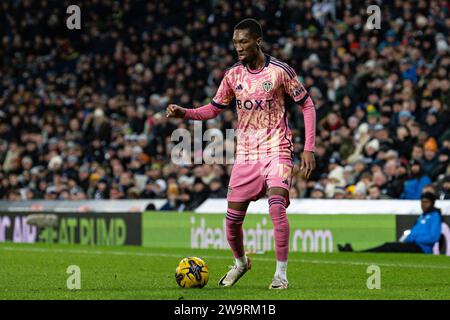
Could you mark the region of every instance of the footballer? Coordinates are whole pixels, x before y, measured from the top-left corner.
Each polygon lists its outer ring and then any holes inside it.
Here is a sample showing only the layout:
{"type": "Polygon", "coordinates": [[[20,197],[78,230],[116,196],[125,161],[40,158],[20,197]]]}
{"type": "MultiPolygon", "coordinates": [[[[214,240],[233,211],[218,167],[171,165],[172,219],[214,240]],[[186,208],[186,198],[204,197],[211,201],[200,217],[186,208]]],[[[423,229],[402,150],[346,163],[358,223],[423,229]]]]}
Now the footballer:
{"type": "Polygon", "coordinates": [[[238,119],[236,159],[232,169],[227,197],[228,205],[226,220],[227,239],[235,258],[235,265],[219,280],[219,285],[226,287],[234,285],[251,267],[250,259],[245,254],[243,240],[243,223],[249,203],[268,194],[269,213],[274,226],[274,234],[276,257],[276,270],[269,289],[288,289],[287,268],[290,228],[285,209],[289,206],[289,192],[293,171],[293,147],[291,130],[288,125],[285,95],[289,95],[303,112],[305,124],[305,140],[300,169],[307,179],[315,167],[314,151],[315,147],[316,114],[313,102],[308,93],[298,79],[295,71],[287,64],[263,52],[261,47],[263,34],[261,26],[258,21],[249,18],[241,21],[234,27],[233,42],[239,61],[226,71],[216,94],[209,104],[195,109],[188,109],[172,104],[167,107],[165,116],[196,120],[205,120],[214,118],[235,99],[238,119]],[[257,143],[248,143],[256,139],[257,143]]]}

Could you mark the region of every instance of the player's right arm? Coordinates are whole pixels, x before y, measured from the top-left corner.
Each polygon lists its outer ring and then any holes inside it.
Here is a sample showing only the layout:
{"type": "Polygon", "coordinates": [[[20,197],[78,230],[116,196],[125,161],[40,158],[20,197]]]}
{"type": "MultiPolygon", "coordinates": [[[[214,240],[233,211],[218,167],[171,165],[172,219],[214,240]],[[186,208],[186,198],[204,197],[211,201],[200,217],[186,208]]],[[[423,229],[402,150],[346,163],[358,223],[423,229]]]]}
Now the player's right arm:
{"type": "Polygon", "coordinates": [[[171,104],[167,107],[166,112],[166,117],[171,117],[188,119],[195,120],[208,120],[214,118],[223,110],[230,104],[234,97],[234,93],[228,79],[228,73],[225,73],[225,75],[221,82],[221,83],[215,96],[209,104],[202,106],[198,108],[194,109],[183,108],[175,104],[171,104]]]}
{"type": "Polygon", "coordinates": [[[207,105],[194,109],[183,108],[179,106],[174,104],[170,104],[167,108],[166,113],[166,117],[182,118],[186,119],[195,120],[208,120],[216,117],[222,110],[222,109],[216,107],[211,103],[207,104],[207,105]]]}

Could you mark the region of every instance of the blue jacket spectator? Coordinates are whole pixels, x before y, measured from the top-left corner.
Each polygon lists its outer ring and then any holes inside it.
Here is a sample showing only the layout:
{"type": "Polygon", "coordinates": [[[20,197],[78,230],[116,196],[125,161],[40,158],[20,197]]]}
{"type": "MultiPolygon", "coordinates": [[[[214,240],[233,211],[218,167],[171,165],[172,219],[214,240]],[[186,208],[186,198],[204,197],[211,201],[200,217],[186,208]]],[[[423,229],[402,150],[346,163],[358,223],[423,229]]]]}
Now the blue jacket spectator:
{"type": "Polygon", "coordinates": [[[431,179],[426,175],[422,171],[422,167],[420,163],[416,161],[414,161],[411,166],[411,178],[406,180],[404,183],[404,190],[401,196],[401,199],[405,199],[416,200],[420,199],[423,188],[427,185],[431,183],[431,179]]]}
{"type": "MultiPolygon", "coordinates": [[[[379,246],[356,252],[392,253],[422,253],[429,254],[433,253],[433,247],[436,242],[438,242],[441,236],[441,226],[442,220],[440,210],[434,207],[436,195],[430,192],[426,192],[421,195],[421,207],[423,212],[419,217],[411,230],[406,231],[410,233],[405,237],[407,233],[397,242],[387,242],[379,246]]],[[[340,252],[352,252],[354,251],[350,243],[344,245],[338,244],[338,248],[340,252]]]]}
{"type": "Polygon", "coordinates": [[[411,230],[411,232],[405,240],[405,242],[410,243],[414,243],[420,247],[426,253],[432,253],[432,249],[435,243],[438,242],[441,235],[441,225],[442,219],[440,210],[434,207],[432,207],[429,211],[425,212],[419,216],[415,224],[411,230]]]}

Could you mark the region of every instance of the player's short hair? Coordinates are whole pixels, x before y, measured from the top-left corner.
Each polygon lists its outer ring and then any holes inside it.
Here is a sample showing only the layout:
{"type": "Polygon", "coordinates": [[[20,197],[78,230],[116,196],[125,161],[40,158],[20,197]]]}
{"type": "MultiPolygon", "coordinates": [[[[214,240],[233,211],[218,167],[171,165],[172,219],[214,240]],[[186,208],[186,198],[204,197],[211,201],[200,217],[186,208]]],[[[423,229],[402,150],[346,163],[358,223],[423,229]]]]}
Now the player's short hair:
{"type": "Polygon", "coordinates": [[[261,24],[256,20],[252,18],[246,18],[238,23],[235,27],[234,30],[249,30],[249,32],[254,38],[258,38],[263,36],[261,24]]]}

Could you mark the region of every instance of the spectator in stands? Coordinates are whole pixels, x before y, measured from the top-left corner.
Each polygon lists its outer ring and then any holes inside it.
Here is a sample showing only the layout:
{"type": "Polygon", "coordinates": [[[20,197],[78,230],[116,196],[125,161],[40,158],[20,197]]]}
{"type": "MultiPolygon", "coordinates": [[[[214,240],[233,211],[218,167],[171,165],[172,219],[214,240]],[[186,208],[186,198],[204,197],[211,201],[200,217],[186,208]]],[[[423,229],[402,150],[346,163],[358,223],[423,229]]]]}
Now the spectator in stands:
{"type": "Polygon", "coordinates": [[[93,199],[100,200],[109,199],[109,189],[107,180],[104,178],[103,178],[99,180],[95,188],[93,199]]]}
{"type": "MultiPolygon", "coordinates": [[[[92,199],[96,197],[119,199],[136,196],[136,187],[140,198],[170,198],[176,211],[193,208],[201,202],[194,195],[194,181],[180,181],[181,177],[200,177],[208,188],[218,187],[217,177],[222,185],[210,196],[221,196],[229,178],[227,165],[205,166],[205,170],[192,168],[194,153],[185,156],[186,165],[174,165],[170,160],[174,144],[169,138],[176,128],[194,131],[194,123],[164,118],[160,113],[169,101],[195,107],[205,104],[217,89],[225,70],[237,60],[229,48],[233,26],[242,18],[233,13],[241,12],[240,1],[178,1],[160,2],[132,1],[124,5],[115,5],[113,0],[83,3],[83,10],[90,13],[83,20],[83,30],[76,32],[58,27],[60,21],[49,23],[48,12],[56,19],[65,15],[65,7],[54,1],[5,1],[0,3],[0,155],[0,199],[92,199]],[[101,179],[109,182],[105,190],[101,179]]],[[[387,27],[374,31],[360,27],[364,19],[357,1],[331,2],[323,15],[313,1],[265,2],[248,6],[245,15],[257,17],[265,27],[267,52],[291,65],[302,79],[316,105],[317,120],[321,127],[316,142],[316,169],[307,183],[293,177],[298,197],[335,198],[334,187],[346,192],[346,197],[365,199],[371,193],[370,186],[380,179],[374,170],[380,166],[386,176],[386,184],[378,185],[382,194],[394,198],[418,198],[423,185],[432,183],[444,198],[448,193],[440,181],[449,174],[450,132],[446,125],[450,122],[449,25],[450,14],[444,2],[421,0],[419,4],[395,1],[384,3],[382,14],[387,27]],[[425,177],[407,176],[406,166],[411,160],[422,162],[425,177]],[[416,10],[421,10],[426,23],[420,29],[411,17],[416,10]],[[274,11],[282,18],[273,19],[274,11]]],[[[294,161],[298,163],[304,140],[302,114],[290,112],[295,150],[294,161]]],[[[233,106],[222,112],[220,121],[205,125],[223,132],[234,127],[233,106]]]]}
{"type": "Polygon", "coordinates": [[[196,178],[193,185],[192,190],[190,201],[190,202],[186,209],[188,210],[192,210],[196,208],[201,204],[208,198],[210,191],[208,186],[203,182],[201,178],[196,178]]]}
{"type": "Polygon", "coordinates": [[[311,198],[314,199],[324,199],[326,197],[324,188],[320,185],[318,185],[312,190],[311,194],[311,198]]]}
{"type": "Polygon", "coordinates": [[[444,178],[442,182],[442,185],[439,192],[439,199],[442,200],[450,200],[450,175],[444,178]]]}
{"type": "Polygon", "coordinates": [[[427,174],[430,178],[433,174],[433,172],[438,163],[438,155],[437,157],[438,148],[436,140],[432,137],[427,140],[427,141],[424,146],[423,168],[425,174],[427,174]]]}
{"type": "MultiPolygon", "coordinates": [[[[411,230],[407,230],[402,238],[397,242],[388,242],[380,246],[356,252],[385,252],[408,253],[421,253],[432,254],[434,243],[438,242],[441,236],[441,221],[442,221],[440,209],[435,208],[434,206],[436,198],[435,194],[428,192],[421,194],[421,206],[423,213],[418,218],[411,230]]],[[[338,244],[338,248],[340,252],[354,252],[351,244],[347,243],[345,246],[338,244]]]]}
{"type": "Polygon", "coordinates": [[[422,192],[423,187],[431,183],[430,179],[427,175],[423,173],[421,163],[417,161],[412,161],[410,168],[409,178],[405,181],[404,186],[404,190],[401,196],[402,199],[409,199],[413,200],[415,199],[419,199],[422,192]]]}
{"type": "Polygon", "coordinates": [[[436,165],[432,170],[431,172],[431,176],[430,176],[433,181],[435,181],[440,177],[438,176],[444,175],[446,174],[450,167],[450,149],[444,148],[439,151],[439,152],[436,165]]]}
{"type": "Polygon", "coordinates": [[[373,184],[369,186],[368,191],[368,195],[367,199],[375,200],[382,199],[390,199],[390,197],[381,193],[381,191],[378,185],[374,184],[373,184]]]}
{"type": "Polygon", "coordinates": [[[227,189],[223,186],[222,181],[218,178],[214,178],[210,183],[209,187],[210,189],[209,198],[226,198],[227,194],[227,189]]]}

